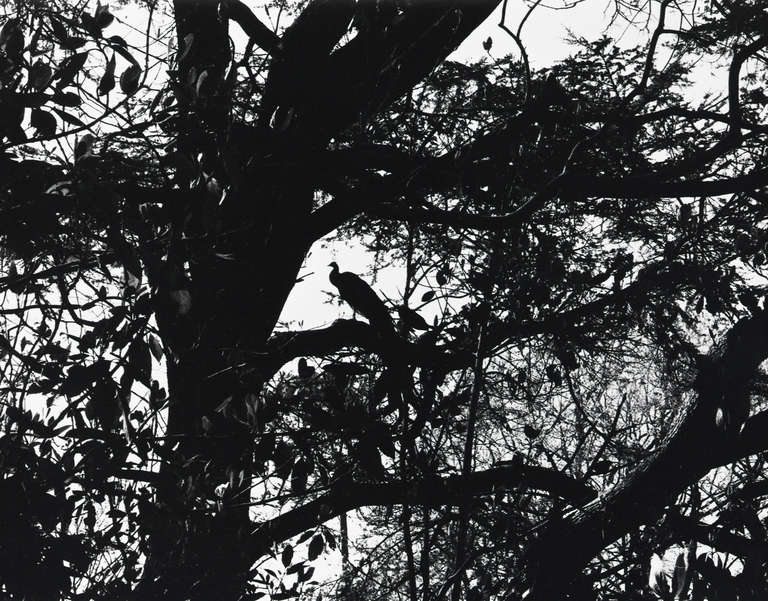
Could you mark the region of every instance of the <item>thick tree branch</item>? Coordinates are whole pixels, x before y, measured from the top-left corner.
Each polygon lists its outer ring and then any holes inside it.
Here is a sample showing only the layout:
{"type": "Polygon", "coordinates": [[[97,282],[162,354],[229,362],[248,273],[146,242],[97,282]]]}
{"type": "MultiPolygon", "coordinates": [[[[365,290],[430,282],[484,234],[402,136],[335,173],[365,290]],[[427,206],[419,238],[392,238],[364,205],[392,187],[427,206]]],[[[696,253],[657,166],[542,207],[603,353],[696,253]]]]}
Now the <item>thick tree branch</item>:
{"type": "Polygon", "coordinates": [[[419,365],[463,366],[471,360],[472,354],[468,352],[454,352],[439,346],[427,352],[415,344],[403,339],[393,340],[387,336],[386,341],[382,339],[374,328],[366,323],[355,320],[338,319],[328,327],[314,330],[277,332],[269,339],[266,350],[267,356],[264,362],[266,376],[270,377],[286,363],[301,356],[324,356],[346,348],[356,347],[371,352],[380,352],[388,350],[406,358],[408,362],[419,365]],[[397,349],[384,348],[385,345],[399,344],[397,349]]]}
{"type": "Polygon", "coordinates": [[[379,111],[418,82],[457,47],[490,13],[501,0],[477,0],[473,2],[453,0],[449,2],[419,2],[408,8],[384,30],[362,32],[344,46],[332,54],[327,68],[322,77],[324,85],[317,89],[312,108],[312,119],[316,127],[329,131],[337,131],[361,118],[379,111]]]}
{"type": "Polygon", "coordinates": [[[632,528],[655,518],[675,494],[700,478],[712,467],[728,461],[738,440],[737,431],[720,429],[715,422],[716,408],[740,404],[748,393],[748,384],[758,366],[768,355],[768,312],[762,311],[758,315],[739,321],[702,364],[695,388],[696,395],[680,412],[671,429],[665,443],[627,478],[604,496],[567,514],[562,519],[543,527],[541,536],[532,550],[528,571],[531,601],[554,601],[563,597],[570,582],[584,565],[602,549],[632,528]],[[555,581],[549,577],[546,566],[557,564],[561,576],[555,581]]]}
{"type": "Polygon", "coordinates": [[[249,7],[239,0],[228,0],[226,3],[229,17],[236,22],[255,44],[270,54],[274,54],[279,48],[280,40],[278,36],[262,22],[258,18],[249,7]]]}
{"type": "Polygon", "coordinates": [[[700,542],[713,547],[718,551],[735,554],[743,558],[748,558],[764,560],[768,557],[768,542],[756,540],[731,532],[724,527],[706,524],[685,516],[676,516],[670,520],[670,526],[686,538],[693,538],[700,542]]]}
{"type": "Polygon", "coordinates": [[[557,471],[537,466],[512,465],[473,473],[466,478],[458,475],[442,478],[435,476],[416,481],[406,482],[359,484],[344,484],[334,488],[331,492],[258,526],[251,537],[254,560],[267,552],[273,543],[288,539],[311,527],[322,523],[345,512],[368,506],[385,506],[407,502],[412,505],[419,504],[432,507],[455,504],[469,492],[472,496],[488,495],[500,489],[522,486],[551,493],[564,499],[571,504],[578,505],[595,497],[596,493],[592,488],[557,471]]]}
{"type": "Polygon", "coordinates": [[[619,178],[567,173],[557,176],[528,200],[522,200],[520,206],[509,213],[497,215],[472,214],[423,205],[418,207],[399,202],[410,186],[427,188],[434,192],[458,184],[458,173],[466,173],[466,169],[455,164],[454,169],[445,169],[441,161],[434,160],[430,166],[426,161],[424,167],[409,180],[401,174],[378,178],[376,182],[356,190],[343,189],[336,191],[334,199],[314,211],[307,220],[306,235],[308,240],[316,240],[332,231],[357,215],[364,214],[382,219],[444,225],[490,231],[513,229],[526,222],[532,214],[560,195],[605,198],[688,197],[715,196],[752,191],[768,185],[768,170],[760,169],[738,176],[708,180],[699,179],[664,181],[658,173],[619,178]]]}
{"type": "Polygon", "coordinates": [[[764,48],[768,47],[768,36],[763,36],[755,40],[735,53],[729,69],[728,88],[729,115],[733,126],[742,120],[742,112],[740,98],[740,75],[743,64],[752,56],[764,48]]]}

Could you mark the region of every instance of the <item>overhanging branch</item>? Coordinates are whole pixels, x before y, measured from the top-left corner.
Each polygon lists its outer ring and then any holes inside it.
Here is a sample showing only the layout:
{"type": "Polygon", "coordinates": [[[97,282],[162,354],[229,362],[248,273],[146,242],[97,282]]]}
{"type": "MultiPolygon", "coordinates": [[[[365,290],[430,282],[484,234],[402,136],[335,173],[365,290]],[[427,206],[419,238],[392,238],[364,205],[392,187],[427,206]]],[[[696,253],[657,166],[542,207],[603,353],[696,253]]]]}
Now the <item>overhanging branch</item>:
{"type": "Polygon", "coordinates": [[[406,502],[412,505],[419,504],[433,507],[454,504],[466,495],[468,489],[473,496],[487,495],[508,487],[522,486],[545,491],[562,498],[576,506],[595,497],[596,493],[591,487],[562,473],[543,467],[518,465],[507,467],[500,467],[470,474],[467,478],[457,475],[441,478],[436,476],[410,482],[349,484],[340,485],[328,493],[280,516],[260,524],[254,531],[251,537],[253,557],[254,561],[269,550],[272,544],[288,539],[312,527],[348,511],[368,506],[382,506],[400,504],[406,502]]]}

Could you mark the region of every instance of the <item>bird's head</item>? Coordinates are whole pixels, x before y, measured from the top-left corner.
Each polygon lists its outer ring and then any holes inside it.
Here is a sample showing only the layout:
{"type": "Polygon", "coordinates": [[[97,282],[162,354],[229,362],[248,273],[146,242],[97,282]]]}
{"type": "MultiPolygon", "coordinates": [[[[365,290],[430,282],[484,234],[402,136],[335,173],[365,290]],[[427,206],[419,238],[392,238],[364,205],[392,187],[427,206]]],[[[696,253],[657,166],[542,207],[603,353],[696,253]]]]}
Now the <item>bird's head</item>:
{"type": "Polygon", "coordinates": [[[328,266],[332,268],[332,271],[337,271],[339,270],[339,266],[338,265],[335,261],[328,264],[328,266]]]}

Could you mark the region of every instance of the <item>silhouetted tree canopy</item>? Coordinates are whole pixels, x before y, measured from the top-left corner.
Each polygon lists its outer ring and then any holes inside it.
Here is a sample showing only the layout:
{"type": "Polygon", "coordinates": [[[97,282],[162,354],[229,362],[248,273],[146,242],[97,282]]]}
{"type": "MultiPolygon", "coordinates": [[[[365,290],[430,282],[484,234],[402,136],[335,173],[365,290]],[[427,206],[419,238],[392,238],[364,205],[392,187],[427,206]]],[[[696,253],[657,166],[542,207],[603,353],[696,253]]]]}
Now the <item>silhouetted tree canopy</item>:
{"type": "Polygon", "coordinates": [[[543,69],[525,48],[530,35],[559,37],[561,10],[585,11],[582,3],[458,0],[142,1],[117,3],[2,1],[0,40],[0,371],[0,592],[7,599],[282,600],[294,598],[527,601],[758,600],[768,596],[768,450],[766,255],[768,251],[768,2],[615,0],[604,36],[592,40],[571,33],[569,56],[543,69]],[[473,54],[453,52],[491,16],[473,54]],[[338,259],[339,266],[305,268],[314,253],[338,259]],[[303,314],[282,314],[291,291],[301,296],[303,314]],[[309,282],[337,296],[331,310],[324,295],[305,293],[309,282]],[[525,28],[544,14],[553,27],[525,28]],[[316,310],[339,317],[316,326],[316,310]],[[352,267],[363,252],[371,269],[352,267]]]}

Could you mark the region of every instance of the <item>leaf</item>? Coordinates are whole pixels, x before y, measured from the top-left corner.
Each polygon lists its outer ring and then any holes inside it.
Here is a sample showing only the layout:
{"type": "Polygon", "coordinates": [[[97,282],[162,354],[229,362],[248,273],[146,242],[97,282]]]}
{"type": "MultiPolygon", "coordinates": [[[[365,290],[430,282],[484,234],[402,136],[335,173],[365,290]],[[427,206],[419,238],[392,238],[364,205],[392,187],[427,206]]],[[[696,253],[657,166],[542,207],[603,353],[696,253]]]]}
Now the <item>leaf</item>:
{"type": "Polygon", "coordinates": [[[74,50],[81,47],[85,44],[86,40],[80,37],[68,37],[67,39],[62,41],[61,44],[65,49],[70,50],[74,50]]]}
{"type": "Polygon", "coordinates": [[[9,19],[0,31],[0,47],[10,59],[20,58],[23,51],[25,42],[23,33],[20,27],[17,19],[9,19]]]}
{"type": "Polygon", "coordinates": [[[312,575],[314,574],[315,568],[311,566],[301,571],[299,578],[299,582],[305,582],[311,579],[312,575]]]}
{"type": "Polygon", "coordinates": [[[421,300],[423,302],[428,302],[432,300],[435,296],[435,291],[431,290],[426,292],[422,295],[421,300]]]}
{"type": "Polygon", "coordinates": [[[151,376],[152,366],[150,349],[147,343],[137,338],[129,347],[128,356],[129,365],[136,380],[145,385],[148,389],[151,388],[151,376]]]}
{"type": "Polygon", "coordinates": [[[313,538],[310,543],[308,551],[308,560],[313,561],[318,558],[324,549],[325,543],[323,536],[320,534],[316,534],[313,538]]]}
{"type": "Polygon", "coordinates": [[[45,137],[51,137],[55,135],[57,124],[56,118],[50,112],[39,109],[33,109],[31,113],[30,124],[36,129],[38,133],[45,137]]]}
{"type": "Polygon", "coordinates": [[[93,145],[95,138],[92,134],[86,134],[79,138],[75,146],[74,153],[74,159],[77,161],[83,158],[91,155],[93,145]]]}
{"type": "Polygon", "coordinates": [[[76,107],[81,104],[81,100],[78,94],[70,92],[57,92],[52,96],[52,101],[62,106],[72,107],[76,107]]]}
{"type": "Polygon", "coordinates": [[[549,365],[546,369],[546,374],[548,378],[554,385],[558,387],[562,385],[562,376],[557,366],[553,365],[549,365]]]}
{"type": "Polygon", "coordinates": [[[203,70],[197,78],[195,86],[195,94],[197,98],[205,98],[208,94],[209,87],[205,84],[209,78],[209,70],[203,70]]]}
{"type": "Polygon", "coordinates": [[[677,555],[672,576],[671,591],[674,598],[679,599],[684,591],[687,578],[688,568],[686,552],[681,550],[677,555]]]}
{"type": "Polygon", "coordinates": [[[153,355],[158,362],[161,362],[163,358],[163,347],[158,338],[151,334],[148,337],[149,347],[153,355]]]}
{"type": "Polygon", "coordinates": [[[123,37],[115,35],[109,37],[106,41],[113,47],[117,49],[125,49],[128,47],[127,43],[123,37]]]}
{"type": "Polygon", "coordinates": [[[115,428],[119,414],[118,388],[112,379],[108,377],[98,381],[89,398],[86,408],[86,415],[89,419],[97,421],[99,425],[103,430],[109,432],[115,428]]]}
{"type": "Polygon", "coordinates": [[[311,471],[306,461],[299,459],[294,465],[291,475],[291,491],[296,494],[301,494],[306,492],[308,476],[311,471]]]}
{"type": "Polygon", "coordinates": [[[328,545],[331,550],[335,550],[336,548],[336,541],[334,536],[332,532],[331,531],[326,529],[324,533],[326,540],[328,545]]]}
{"type": "Polygon", "coordinates": [[[50,17],[52,31],[55,37],[61,42],[65,41],[69,39],[69,34],[66,28],[61,21],[54,17],[50,17]]]}
{"type": "Polygon", "coordinates": [[[275,464],[275,474],[283,480],[287,479],[292,469],[294,461],[293,452],[293,448],[291,444],[283,440],[277,442],[274,449],[273,460],[275,464]]]}
{"type": "Polygon", "coordinates": [[[39,59],[29,68],[28,79],[28,86],[37,91],[42,91],[48,86],[53,76],[53,69],[46,63],[39,59]]]}
{"type": "Polygon", "coordinates": [[[532,440],[538,437],[540,433],[540,429],[530,425],[531,424],[524,424],[524,434],[528,439],[532,440]]]}
{"type": "Polygon", "coordinates": [[[11,37],[13,33],[13,31],[18,29],[19,25],[18,19],[13,18],[8,20],[7,20],[0,30],[0,46],[4,45],[11,37]]]}
{"type": "Polygon", "coordinates": [[[87,12],[83,12],[80,16],[80,20],[83,26],[88,32],[92,36],[96,38],[101,37],[101,32],[96,24],[94,19],[92,15],[88,14],[87,12]]]}
{"type": "Polygon", "coordinates": [[[114,20],[114,15],[111,14],[107,6],[98,4],[94,15],[94,21],[97,27],[104,29],[110,25],[114,20]]]}
{"type": "Polygon", "coordinates": [[[106,65],[105,71],[100,80],[97,90],[97,95],[105,95],[115,87],[115,74],[116,60],[114,52],[106,65]]]}
{"type": "Polygon", "coordinates": [[[313,534],[311,530],[308,530],[302,534],[296,542],[297,546],[302,544],[311,538],[313,534]]]}
{"type": "Polygon", "coordinates": [[[132,95],[139,89],[142,70],[138,65],[132,64],[120,75],[120,86],[122,91],[127,95],[132,95]]]}
{"type": "Polygon", "coordinates": [[[654,553],[651,558],[649,574],[649,586],[654,593],[663,599],[669,595],[670,590],[664,572],[664,564],[662,559],[658,554],[654,553]]]}
{"type": "Polygon", "coordinates": [[[293,558],[294,552],[293,547],[288,543],[284,548],[281,555],[281,561],[284,567],[290,566],[293,558]]]}
{"type": "Polygon", "coordinates": [[[446,273],[442,268],[441,270],[437,272],[436,277],[437,284],[440,286],[444,286],[447,282],[447,277],[446,273]]]}
{"type": "Polygon", "coordinates": [[[54,112],[65,122],[71,125],[78,127],[82,127],[85,125],[79,118],[64,111],[55,107],[51,107],[54,112]]]}
{"type": "Polygon", "coordinates": [[[489,36],[483,43],[483,47],[486,52],[488,52],[491,50],[493,43],[493,38],[489,36]]]}
{"type": "Polygon", "coordinates": [[[58,78],[57,89],[63,89],[72,83],[79,72],[84,66],[88,56],[88,52],[86,50],[85,52],[74,54],[69,57],[63,62],[56,75],[57,80],[58,78]]]}
{"type": "Polygon", "coordinates": [[[191,49],[194,42],[194,33],[189,33],[184,37],[180,51],[178,61],[180,62],[184,60],[187,56],[191,49]]]}

